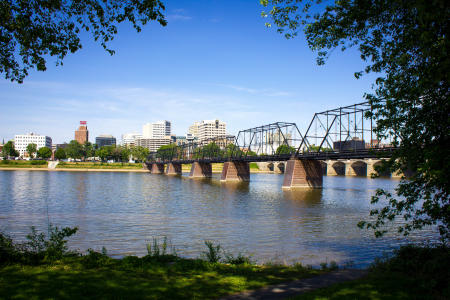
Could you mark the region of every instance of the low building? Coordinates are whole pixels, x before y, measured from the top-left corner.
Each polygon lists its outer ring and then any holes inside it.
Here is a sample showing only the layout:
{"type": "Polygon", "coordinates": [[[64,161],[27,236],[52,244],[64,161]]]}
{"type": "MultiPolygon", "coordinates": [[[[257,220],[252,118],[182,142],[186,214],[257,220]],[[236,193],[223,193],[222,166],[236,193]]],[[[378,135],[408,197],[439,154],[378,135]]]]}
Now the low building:
{"type": "Polygon", "coordinates": [[[122,135],[122,145],[127,147],[131,147],[136,145],[137,138],[138,139],[143,137],[142,134],[136,133],[128,133],[122,135]]]}
{"type": "Polygon", "coordinates": [[[167,137],[154,139],[150,138],[138,138],[136,141],[136,146],[139,146],[147,148],[151,152],[155,152],[162,146],[171,144],[172,140],[173,139],[169,136],[165,136],[167,137]]]}
{"type": "Polygon", "coordinates": [[[30,134],[20,135],[15,135],[14,142],[15,149],[19,152],[20,157],[25,157],[27,152],[26,151],[27,146],[30,144],[36,144],[37,146],[37,150],[38,150],[43,147],[47,147],[51,149],[52,147],[52,141],[51,137],[48,136],[38,135],[34,133],[28,133],[30,134]]]}
{"type": "Polygon", "coordinates": [[[95,140],[95,144],[96,144],[98,148],[105,146],[109,146],[116,145],[116,139],[114,136],[110,135],[99,135],[95,140]]]}

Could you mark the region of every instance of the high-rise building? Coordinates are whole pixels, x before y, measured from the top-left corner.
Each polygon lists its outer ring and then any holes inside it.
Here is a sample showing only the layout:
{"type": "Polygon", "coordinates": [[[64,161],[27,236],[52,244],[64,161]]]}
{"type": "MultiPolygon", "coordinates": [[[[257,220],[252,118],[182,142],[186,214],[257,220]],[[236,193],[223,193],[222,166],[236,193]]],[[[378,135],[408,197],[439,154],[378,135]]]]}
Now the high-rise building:
{"type": "Polygon", "coordinates": [[[222,122],[219,120],[204,120],[199,122],[194,122],[189,128],[189,132],[192,136],[197,137],[200,142],[210,138],[221,136],[226,136],[226,123],[222,122]]]}
{"type": "Polygon", "coordinates": [[[111,135],[100,135],[94,140],[96,141],[95,143],[99,148],[103,146],[107,146],[116,145],[116,138],[111,135]]]}
{"type": "Polygon", "coordinates": [[[80,121],[80,125],[78,129],[78,130],[75,131],[75,139],[78,143],[83,144],[84,144],[89,140],[88,135],[87,122],[85,121],[80,121]]]}
{"type": "Polygon", "coordinates": [[[160,121],[152,123],[148,123],[143,126],[143,132],[142,136],[143,138],[152,139],[159,139],[164,138],[171,135],[171,122],[166,120],[162,121],[160,121]]]}
{"type": "Polygon", "coordinates": [[[122,145],[127,147],[134,146],[136,145],[136,141],[138,138],[142,138],[142,134],[136,133],[128,133],[122,135],[122,145]]]}
{"type": "Polygon", "coordinates": [[[37,146],[37,150],[38,150],[43,147],[47,147],[51,149],[52,147],[52,141],[51,137],[47,136],[38,135],[34,133],[28,133],[30,134],[20,135],[15,135],[14,142],[15,149],[19,152],[20,156],[23,157],[25,156],[27,146],[30,144],[36,144],[37,146]]]}

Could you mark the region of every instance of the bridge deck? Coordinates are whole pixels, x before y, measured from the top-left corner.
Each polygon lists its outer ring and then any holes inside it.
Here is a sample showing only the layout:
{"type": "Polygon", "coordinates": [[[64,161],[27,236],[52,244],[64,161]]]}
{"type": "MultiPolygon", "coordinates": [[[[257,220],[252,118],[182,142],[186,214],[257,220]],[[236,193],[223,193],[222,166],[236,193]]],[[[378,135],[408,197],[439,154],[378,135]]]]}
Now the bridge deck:
{"type": "Polygon", "coordinates": [[[331,151],[327,152],[314,152],[300,153],[296,155],[284,154],[286,155],[274,155],[252,156],[230,157],[209,157],[186,159],[177,159],[175,158],[167,160],[159,159],[150,162],[161,164],[173,163],[182,164],[190,164],[194,162],[209,163],[223,163],[229,161],[254,162],[284,161],[286,161],[294,157],[298,159],[311,160],[326,160],[349,159],[384,158],[390,157],[395,148],[381,148],[379,149],[362,149],[355,151],[347,151],[335,152],[331,151]]]}

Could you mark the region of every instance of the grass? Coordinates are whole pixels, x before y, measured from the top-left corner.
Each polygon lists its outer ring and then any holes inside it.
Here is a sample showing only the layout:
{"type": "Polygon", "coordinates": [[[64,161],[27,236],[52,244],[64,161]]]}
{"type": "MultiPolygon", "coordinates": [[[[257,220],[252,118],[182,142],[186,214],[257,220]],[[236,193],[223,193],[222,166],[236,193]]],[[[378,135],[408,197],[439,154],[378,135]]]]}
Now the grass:
{"type": "Polygon", "coordinates": [[[50,264],[31,266],[17,264],[5,266],[0,269],[0,298],[16,298],[20,299],[39,298],[90,298],[94,299],[103,298],[168,299],[213,299],[248,289],[255,289],[271,284],[299,279],[316,275],[320,271],[282,266],[228,265],[217,263],[211,263],[198,259],[184,259],[178,258],[171,261],[164,262],[145,257],[141,258],[129,256],[120,260],[107,258],[99,265],[89,265],[86,258],[66,258],[50,264]]]}
{"type": "Polygon", "coordinates": [[[78,169],[142,169],[142,163],[112,163],[92,162],[59,162],[59,164],[55,167],[58,169],[71,169],[69,168],[78,169]]]}
{"type": "Polygon", "coordinates": [[[271,284],[301,279],[323,273],[323,270],[314,270],[297,265],[293,266],[272,265],[262,266],[251,264],[249,259],[241,255],[233,257],[228,254],[226,260],[230,263],[219,262],[218,253],[221,247],[210,242],[204,242],[208,247],[204,253],[214,252],[214,259],[190,259],[179,257],[169,241],[165,238],[161,244],[156,238],[147,247],[148,255],[143,257],[129,256],[119,259],[108,257],[105,248],[101,253],[89,250],[87,254],[81,254],[68,251],[65,240],[76,232],[78,228],[61,228],[50,226],[49,237],[33,228],[31,234],[27,235],[28,243],[17,244],[9,237],[0,233],[0,299],[39,299],[43,298],[72,299],[112,299],[214,299],[249,289],[256,289],[271,284]]]}
{"type": "Polygon", "coordinates": [[[0,168],[47,168],[47,161],[43,160],[29,160],[31,161],[23,160],[1,160],[0,163],[0,168]]]}
{"type": "Polygon", "coordinates": [[[291,298],[296,300],[311,299],[366,299],[370,300],[383,299],[450,299],[450,257],[449,248],[445,247],[420,247],[411,245],[400,248],[393,257],[379,260],[375,262],[369,270],[369,274],[365,277],[357,280],[333,285],[327,288],[320,289],[291,298]]]}

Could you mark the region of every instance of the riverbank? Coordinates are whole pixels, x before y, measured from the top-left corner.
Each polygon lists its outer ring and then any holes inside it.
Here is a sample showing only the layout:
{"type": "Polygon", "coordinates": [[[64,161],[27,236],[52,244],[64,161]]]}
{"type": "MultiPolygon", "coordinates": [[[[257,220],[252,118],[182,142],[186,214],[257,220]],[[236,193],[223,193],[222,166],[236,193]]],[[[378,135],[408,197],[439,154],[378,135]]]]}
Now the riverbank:
{"type": "Polygon", "coordinates": [[[50,232],[54,235],[52,240],[41,239],[38,232],[32,232],[29,244],[17,245],[5,235],[0,234],[0,298],[40,299],[45,298],[72,299],[106,299],[113,298],[138,299],[260,299],[312,299],[449,299],[450,289],[448,282],[448,274],[450,258],[449,249],[441,246],[433,247],[406,246],[397,251],[393,257],[377,260],[367,271],[346,269],[338,270],[336,265],[322,264],[320,270],[298,264],[289,266],[274,264],[258,265],[252,264],[250,258],[242,255],[234,256],[222,251],[219,245],[204,243],[208,247],[201,258],[191,259],[179,257],[165,238],[161,244],[155,239],[152,245],[147,246],[148,253],[145,257],[128,256],[118,259],[109,257],[105,248],[100,253],[90,250],[85,254],[67,251],[64,238],[76,233],[76,228],[64,228],[59,230],[51,226],[50,232]]]}
{"type": "Polygon", "coordinates": [[[104,248],[101,253],[90,250],[85,254],[68,251],[65,245],[66,239],[77,232],[77,228],[62,228],[50,227],[51,239],[34,230],[29,236],[29,243],[17,244],[8,237],[0,233],[0,298],[43,299],[51,298],[66,299],[100,299],[118,298],[131,299],[215,299],[228,295],[277,283],[302,279],[325,273],[330,270],[317,270],[300,265],[288,266],[270,264],[261,266],[253,264],[250,258],[240,254],[235,256],[221,250],[220,245],[205,242],[205,250],[201,258],[191,259],[179,257],[167,238],[161,241],[154,239],[152,244],[147,245],[147,255],[142,257],[128,256],[118,259],[110,258],[104,248]]]}
{"type": "MultiPolygon", "coordinates": [[[[55,168],[47,168],[47,161],[38,161],[46,164],[34,165],[31,162],[33,161],[18,161],[19,163],[0,164],[0,170],[16,170],[39,171],[58,171],[93,172],[137,172],[148,173],[149,171],[140,163],[110,163],[88,162],[59,162],[55,168]]],[[[212,166],[212,173],[218,174],[222,173],[223,163],[214,163],[212,166]]],[[[258,168],[256,164],[250,164],[250,173],[275,173],[271,171],[263,171],[258,168]]],[[[182,173],[189,173],[191,168],[191,164],[184,164],[182,167],[182,173]]]]}

